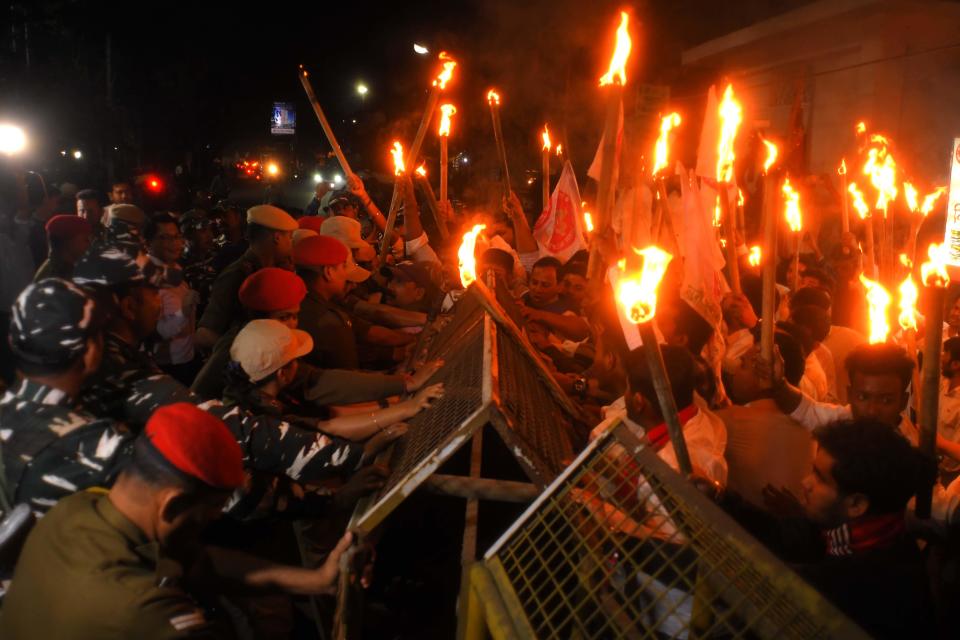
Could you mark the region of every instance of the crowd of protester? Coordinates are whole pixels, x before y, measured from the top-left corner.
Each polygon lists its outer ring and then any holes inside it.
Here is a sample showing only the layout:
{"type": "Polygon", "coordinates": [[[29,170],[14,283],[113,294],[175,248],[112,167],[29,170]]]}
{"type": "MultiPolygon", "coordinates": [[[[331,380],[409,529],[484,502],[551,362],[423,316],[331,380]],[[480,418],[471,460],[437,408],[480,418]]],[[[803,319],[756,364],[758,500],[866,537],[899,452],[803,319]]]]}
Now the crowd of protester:
{"type": "MultiPolygon", "coordinates": [[[[358,176],[348,175],[345,189],[319,193],[297,217],[277,206],[200,201],[187,211],[144,211],[132,183],[117,180],[105,190],[65,191],[33,208],[24,200],[0,226],[0,323],[4,329],[0,441],[4,512],[25,504],[37,520],[16,560],[7,562],[0,622],[1,637],[222,637],[243,619],[257,637],[283,637],[282,614],[259,615],[266,593],[286,604],[299,596],[332,593],[341,556],[352,542],[341,526],[359,498],[381,489],[389,472],[374,459],[410,428],[406,423],[444,395],[443,384],[432,383],[442,361],[405,369],[419,334],[459,295],[457,247],[469,223],[487,224],[477,255],[477,272],[504,283],[519,308],[523,331],[561,389],[592,418],[582,432],[596,438],[615,421],[626,425],[672,467],[679,468],[647,361],[641,350],[626,351],[609,284],[588,276],[588,251],[579,251],[563,262],[540,246],[531,229],[534,216],[513,193],[491,210],[464,214],[441,202],[439,214],[451,232],[446,240],[422,216],[412,181],[404,181],[402,216],[381,260],[378,239],[388,223],[358,176]],[[306,537],[316,566],[304,568],[269,544],[261,531],[304,519],[338,521],[341,532],[306,537]]],[[[950,635],[948,613],[959,589],[952,540],[960,514],[960,300],[946,312],[937,461],[920,454],[913,406],[915,357],[895,342],[867,345],[857,239],[847,236],[829,256],[804,253],[798,282],[782,268],[773,362],[759,357],[761,279],[744,263],[743,294],[724,294],[721,321],[714,323],[683,295],[681,260],[674,261],[660,288],[656,320],[664,361],[698,486],[869,633],[881,637],[950,635]],[[913,511],[916,492],[935,478],[932,516],[921,520],[913,511]]]]}

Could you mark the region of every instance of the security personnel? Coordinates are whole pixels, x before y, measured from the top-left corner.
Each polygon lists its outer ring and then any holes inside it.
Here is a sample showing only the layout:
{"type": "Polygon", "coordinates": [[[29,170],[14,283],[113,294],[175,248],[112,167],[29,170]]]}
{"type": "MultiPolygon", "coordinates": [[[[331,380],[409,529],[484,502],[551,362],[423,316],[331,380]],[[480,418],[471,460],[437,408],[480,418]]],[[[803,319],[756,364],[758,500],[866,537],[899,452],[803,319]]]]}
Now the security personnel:
{"type": "Polygon", "coordinates": [[[102,330],[104,313],[84,291],[71,283],[60,279],[46,279],[29,286],[19,295],[12,309],[10,341],[20,380],[0,401],[0,439],[3,458],[5,497],[8,504],[27,503],[37,514],[46,511],[61,498],[82,489],[111,483],[130,448],[131,437],[112,420],[98,420],[76,405],[81,385],[99,365],[102,351],[102,330]]]}
{"type": "Polygon", "coordinates": [[[189,210],[179,219],[179,228],[186,242],[185,248],[180,263],[184,271],[184,278],[190,287],[200,295],[201,306],[198,310],[198,317],[201,316],[209,298],[212,286],[217,274],[213,265],[214,249],[213,223],[202,210],[189,210]]]}
{"type": "Polygon", "coordinates": [[[32,531],[21,554],[0,618],[0,636],[7,640],[34,638],[110,639],[115,638],[221,638],[234,636],[228,626],[207,606],[218,594],[203,593],[195,584],[233,583],[232,591],[254,588],[311,595],[331,592],[336,583],[340,557],[352,542],[350,534],[344,535],[326,561],[317,569],[282,566],[238,552],[201,546],[201,532],[219,516],[231,493],[242,485],[245,479],[241,450],[222,421],[190,404],[173,404],[157,411],[136,443],[131,461],[107,496],[82,492],[60,502],[32,531]],[[186,581],[187,575],[211,580],[186,581]]]}
{"type": "Polygon", "coordinates": [[[121,249],[133,258],[145,251],[145,244],[143,238],[143,231],[147,218],[143,210],[133,204],[112,204],[105,209],[105,228],[102,240],[102,244],[121,249]]]}
{"type": "Polygon", "coordinates": [[[84,385],[83,402],[97,417],[113,417],[124,422],[138,433],[155,410],[164,405],[184,402],[200,405],[224,420],[244,452],[244,465],[253,470],[280,475],[306,483],[343,475],[358,469],[364,454],[364,445],[326,436],[316,431],[290,424],[280,419],[229,409],[218,402],[206,402],[159,368],[149,354],[141,349],[143,341],[153,331],[159,311],[159,295],[155,285],[157,277],[149,260],[137,262],[116,249],[107,249],[102,254],[89,253],[76,267],[75,281],[98,289],[116,299],[117,310],[111,315],[105,330],[103,360],[97,373],[84,385]]]}
{"type": "Polygon", "coordinates": [[[214,281],[207,307],[198,324],[196,343],[199,348],[208,350],[214,347],[218,338],[225,333],[240,314],[240,304],[237,296],[240,286],[247,277],[261,268],[275,266],[283,267],[288,265],[292,249],[292,233],[299,228],[296,220],[279,208],[269,205],[258,205],[247,210],[247,235],[250,246],[241,258],[229,265],[214,281]]]}
{"type": "Polygon", "coordinates": [[[349,249],[341,242],[333,237],[321,235],[304,239],[297,246],[293,256],[297,272],[307,285],[308,293],[300,309],[299,327],[310,334],[314,341],[314,350],[304,359],[309,363],[326,368],[359,369],[360,365],[356,339],[350,317],[335,304],[346,295],[348,282],[358,283],[368,279],[370,272],[356,265],[349,249]]]}
{"type": "Polygon", "coordinates": [[[87,221],[75,215],[57,215],[50,218],[45,224],[48,246],[48,256],[46,260],[39,268],[34,277],[34,282],[51,277],[70,279],[75,264],[88,249],[91,243],[93,228],[87,221]]]}

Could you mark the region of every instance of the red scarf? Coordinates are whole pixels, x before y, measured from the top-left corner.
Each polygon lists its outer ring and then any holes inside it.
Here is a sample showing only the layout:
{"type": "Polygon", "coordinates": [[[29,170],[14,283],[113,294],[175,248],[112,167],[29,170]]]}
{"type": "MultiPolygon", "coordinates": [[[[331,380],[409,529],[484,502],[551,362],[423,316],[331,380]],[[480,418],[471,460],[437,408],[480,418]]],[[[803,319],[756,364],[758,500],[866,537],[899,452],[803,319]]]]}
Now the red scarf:
{"type": "MultiPolygon", "coordinates": [[[[651,428],[646,431],[646,437],[650,445],[655,451],[659,451],[670,441],[666,423],[664,422],[651,428]]],[[[678,412],[678,416],[681,428],[698,413],[700,409],[694,404],[692,404],[678,412]]]]}
{"type": "Polygon", "coordinates": [[[904,514],[901,512],[889,514],[861,517],[834,529],[826,530],[822,532],[827,548],[828,556],[840,557],[857,555],[873,549],[882,549],[892,546],[905,530],[904,514]]]}

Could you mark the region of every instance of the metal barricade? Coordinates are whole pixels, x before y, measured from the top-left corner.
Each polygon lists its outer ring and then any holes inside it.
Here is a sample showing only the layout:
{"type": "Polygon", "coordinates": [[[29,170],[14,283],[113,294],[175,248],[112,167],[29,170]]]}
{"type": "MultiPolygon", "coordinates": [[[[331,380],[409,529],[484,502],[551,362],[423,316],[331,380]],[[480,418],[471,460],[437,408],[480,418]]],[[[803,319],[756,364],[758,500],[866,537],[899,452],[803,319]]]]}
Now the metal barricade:
{"type": "Polygon", "coordinates": [[[771,638],[867,638],[866,634],[638,440],[624,424],[616,423],[582,452],[485,555],[484,560],[473,565],[461,596],[461,636],[470,640],[487,637],[515,639],[550,638],[602,639],[613,638],[771,638]]]}

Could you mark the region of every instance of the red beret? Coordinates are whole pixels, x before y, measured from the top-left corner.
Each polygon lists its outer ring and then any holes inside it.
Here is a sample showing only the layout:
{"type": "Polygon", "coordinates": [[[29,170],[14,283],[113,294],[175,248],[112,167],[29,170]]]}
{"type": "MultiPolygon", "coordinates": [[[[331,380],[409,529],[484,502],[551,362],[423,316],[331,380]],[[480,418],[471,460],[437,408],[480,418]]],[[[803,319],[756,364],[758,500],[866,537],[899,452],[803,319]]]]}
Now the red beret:
{"type": "Polygon", "coordinates": [[[273,267],[265,267],[247,277],[240,287],[238,296],[241,303],[245,308],[255,311],[264,312],[274,312],[299,306],[307,292],[305,284],[295,273],[281,268],[273,267]]]}
{"type": "Polygon", "coordinates": [[[46,222],[45,227],[48,237],[55,237],[59,239],[68,239],[79,235],[92,233],[92,228],[90,223],[76,215],[70,214],[62,214],[53,216],[46,222]]]}
{"type": "Polygon", "coordinates": [[[321,227],[325,219],[318,216],[305,216],[298,219],[299,228],[304,229],[309,229],[321,234],[321,227]]]}
{"type": "Polygon", "coordinates": [[[145,435],[162,456],[176,468],[186,474],[218,489],[233,490],[243,485],[245,478],[242,462],[242,453],[238,443],[223,421],[189,403],[174,403],[157,409],[146,423],[145,435]]]}
{"type": "Polygon", "coordinates": [[[319,235],[303,239],[294,247],[293,258],[296,266],[311,269],[315,269],[325,266],[332,266],[346,262],[351,255],[349,249],[340,241],[330,236],[319,235]]]}

